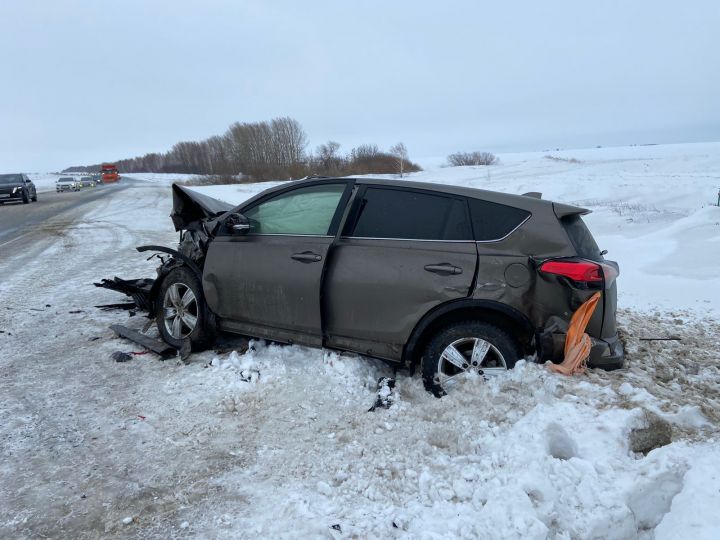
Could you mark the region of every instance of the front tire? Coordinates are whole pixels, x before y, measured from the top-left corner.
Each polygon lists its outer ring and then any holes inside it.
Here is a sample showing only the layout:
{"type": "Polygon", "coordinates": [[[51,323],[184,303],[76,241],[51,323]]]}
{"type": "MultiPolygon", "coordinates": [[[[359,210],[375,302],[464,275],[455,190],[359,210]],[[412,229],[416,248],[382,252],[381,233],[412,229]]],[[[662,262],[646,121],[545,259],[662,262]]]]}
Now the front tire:
{"type": "Polygon", "coordinates": [[[473,373],[486,377],[500,374],[514,367],[517,360],[522,357],[520,346],[514,338],[503,329],[482,321],[469,320],[451,324],[440,331],[429,341],[422,358],[422,374],[425,388],[437,397],[442,397],[466,373],[473,373]]]}
{"type": "Polygon", "coordinates": [[[29,199],[27,191],[23,191],[22,198],[22,203],[24,204],[28,204],[30,200],[29,199]]]}
{"type": "Polygon", "coordinates": [[[212,316],[205,303],[200,282],[196,275],[186,267],[180,267],[174,269],[167,274],[162,282],[156,302],[156,322],[161,336],[165,342],[179,349],[186,340],[190,340],[193,351],[201,351],[207,349],[214,340],[214,330],[211,320],[212,316]]]}

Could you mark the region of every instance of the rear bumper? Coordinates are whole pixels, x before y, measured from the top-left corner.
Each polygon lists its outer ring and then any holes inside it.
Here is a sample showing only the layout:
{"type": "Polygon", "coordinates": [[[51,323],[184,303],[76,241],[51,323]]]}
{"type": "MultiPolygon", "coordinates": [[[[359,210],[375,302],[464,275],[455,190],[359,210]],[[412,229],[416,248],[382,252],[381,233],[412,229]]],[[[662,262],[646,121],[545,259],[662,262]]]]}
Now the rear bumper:
{"type": "MultiPolygon", "coordinates": [[[[609,370],[621,369],[624,365],[624,351],[622,343],[617,333],[612,337],[600,339],[591,337],[592,345],[588,361],[588,367],[609,370]]],[[[566,335],[565,332],[551,331],[545,331],[536,335],[538,361],[543,362],[548,360],[558,363],[562,361],[566,335]]]]}

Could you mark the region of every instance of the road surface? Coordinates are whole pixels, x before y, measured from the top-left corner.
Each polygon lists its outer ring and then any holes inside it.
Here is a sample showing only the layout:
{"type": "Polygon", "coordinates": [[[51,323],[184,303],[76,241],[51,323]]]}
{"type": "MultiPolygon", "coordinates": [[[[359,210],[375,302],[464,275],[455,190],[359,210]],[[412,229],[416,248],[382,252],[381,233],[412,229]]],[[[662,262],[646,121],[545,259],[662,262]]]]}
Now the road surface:
{"type": "Polygon", "coordinates": [[[33,202],[26,204],[19,202],[5,202],[0,205],[0,247],[5,254],[13,243],[26,244],[31,241],[31,236],[35,234],[46,224],[52,221],[68,223],[80,216],[89,208],[100,199],[110,199],[115,194],[132,186],[137,186],[138,182],[132,179],[126,179],[120,183],[87,188],[77,192],[65,192],[59,193],[52,191],[38,193],[38,202],[33,202]]]}

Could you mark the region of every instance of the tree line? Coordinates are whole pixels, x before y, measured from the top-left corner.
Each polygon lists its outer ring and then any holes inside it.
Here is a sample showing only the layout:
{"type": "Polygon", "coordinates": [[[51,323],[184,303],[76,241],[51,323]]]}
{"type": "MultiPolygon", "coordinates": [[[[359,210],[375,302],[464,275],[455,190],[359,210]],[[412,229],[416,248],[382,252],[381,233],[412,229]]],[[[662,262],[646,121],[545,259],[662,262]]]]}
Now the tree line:
{"type": "MultiPolygon", "coordinates": [[[[148,172],[165,173],[183,173],[229,177],[239,176],[251,181],[259,181],[300,178],[311,174],[328,175],[384,174],[414,172],[422,169],[410,160],[404,143],[397,143],[387,151],[381,151],[376,144],[361,145],[345,153],[340,152],[341,145],[333,140],[318,146],[314,152],[307,150],[308,140],[305,131],[297,120],[287,117],[281,117],[267,121],[232,124],[224,134],[199,141],[185,141],[176,143],[167,153],[150,153],[142,156],[114,162],[120,173],[148,172]]],[[[62,172],[98,172],[101,164],[86,166],[73,166],[62,172]]]]}

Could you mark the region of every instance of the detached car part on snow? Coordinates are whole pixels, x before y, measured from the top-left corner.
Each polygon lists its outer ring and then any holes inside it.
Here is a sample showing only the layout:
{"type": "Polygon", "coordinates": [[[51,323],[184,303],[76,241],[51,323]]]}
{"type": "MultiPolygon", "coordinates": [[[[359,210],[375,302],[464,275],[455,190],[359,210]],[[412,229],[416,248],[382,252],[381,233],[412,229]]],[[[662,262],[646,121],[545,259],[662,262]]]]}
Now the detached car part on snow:
{"type": "Polygon", "coordinates": [[[586,331],[593,341],[589,366],[611,369],[623,366],[623,353],[615,322],[617,263],[605,260],[581,217],[588,210],[541,199],[537,193],[520,196],[454,186],[361,178],[314,178],[270,188],[236,207],[174,184],[172,221],[180,236],[178,249],[144,245],[138,251],[157,251],[162,262],[154,280],[105,280],[99,285],[126,293],[157,322],[163,340],[176,347],[189,339],[197,350],[210,345],[219,330],[278,341],[351,351],[412,367],[419,361],[427,387],[440,392],[465,371],[487,375],[512,368],[518,359],[536,353],[539,360],[561,360],[567,326],[573,311],[598,290],[602,297],[586,331]]]}

